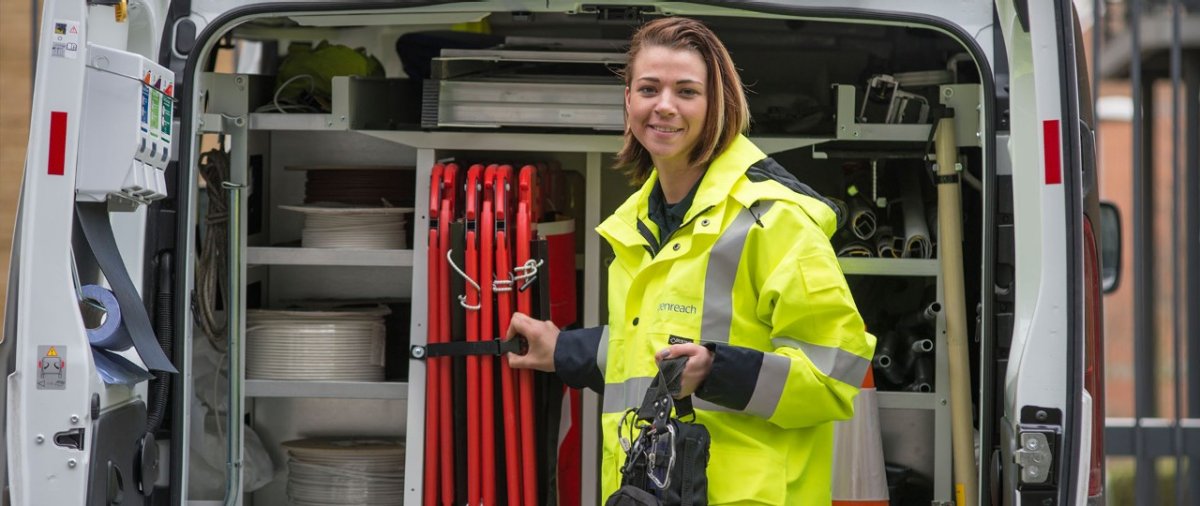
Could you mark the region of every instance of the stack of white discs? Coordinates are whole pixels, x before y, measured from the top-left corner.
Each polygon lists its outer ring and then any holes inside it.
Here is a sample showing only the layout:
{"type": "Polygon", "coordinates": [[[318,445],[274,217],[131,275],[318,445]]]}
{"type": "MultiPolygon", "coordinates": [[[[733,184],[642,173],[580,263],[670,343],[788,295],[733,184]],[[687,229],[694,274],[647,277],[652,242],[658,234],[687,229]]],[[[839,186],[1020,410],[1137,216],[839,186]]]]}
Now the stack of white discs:
{"type": "Polygon", "coordinates": [[[301,243],[303,247],[318,248],[397,249],[406,249],[405,228],[408,214],[412,212],[412,208],[378,207],[283,206],[279,206],[283,209],[299,212],[305,214],[305,225],[301,232],[301,243]]]}
{"type": "Polygon", "coordinates": [[[404,446],[401,441],[387,438],[348,438],[344,439],[308,439],[285,442],[283,446],[289,451],[287,493],[291,504],[298,506],[387,505],[402,505],[404,498],[404,446]]]}
{"type": "Polygon", "coordinates": [[[246,354],[246,378],[251,379],[329,381],[382,381],[384,377],[385,328],[383,317],[388,312],[385,307],[366,310],[352,311],[305,311],[251,310],[247,311],[246,354]]]}

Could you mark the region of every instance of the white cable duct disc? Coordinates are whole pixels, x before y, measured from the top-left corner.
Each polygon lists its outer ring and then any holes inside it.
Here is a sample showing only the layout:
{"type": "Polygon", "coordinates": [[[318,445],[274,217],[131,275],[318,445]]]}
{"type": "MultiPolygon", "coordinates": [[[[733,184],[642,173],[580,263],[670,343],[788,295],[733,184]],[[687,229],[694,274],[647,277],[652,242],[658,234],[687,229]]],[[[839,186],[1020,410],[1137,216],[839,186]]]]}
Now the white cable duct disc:
{"type": "Polygon", "coordinates": [[[290,441],[281,444],[289,452],[287,492],[290,504],[304,506],[401,505],[404,498],[404,471],[405,449],[402,441],[390,438],[323,438],[290,441]]]}
{"type": "Polygon", "coordinates": [[[281,205],[280,209],[303,213],[305,217],[305,225],[301,233],[301,243],[303,247],[320,248],[389,249],[407,249],[405,233],[407,215],[413,213],[413,208],[383,207],[344,207],[328,205],[313,205],[299,206],[281,205]]]}
{"type": "Polygon", "coordinates": [[[384,377],[385,329],[383,318],[388,312],[386,308],[373,308],[364,310],[341,311],[251,310],[247,312],[246,355],[246,378],[251,379],[329,381],[382,381],[384,377]]]}

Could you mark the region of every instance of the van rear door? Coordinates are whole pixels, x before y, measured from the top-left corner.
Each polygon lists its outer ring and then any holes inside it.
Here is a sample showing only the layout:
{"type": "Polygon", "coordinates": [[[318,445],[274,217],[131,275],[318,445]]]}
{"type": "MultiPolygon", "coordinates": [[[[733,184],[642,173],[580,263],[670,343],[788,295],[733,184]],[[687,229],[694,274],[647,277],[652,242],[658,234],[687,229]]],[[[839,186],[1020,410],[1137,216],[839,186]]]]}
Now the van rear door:
{"type": "Polygon", "coordinates": [[[5,505],[148,504],[156,475],[153,436],[147,438],[146,371],[141,365],[166,372],[175,369],[157,344],[123,350],[119,343],[106,350],[88,336],[117,325],[116,299],[135,302],[120,305],[134,340],[155,336],[147,320],[129,323],[135,311],[146,317],[141,301],[145,205],[167,194],[162,173],[171,156],[173,76],[154,63],[161,31],[158,12],[165,12],[168,0],[142,2],[132,7],[79,0],[47,0],[43,2],[29,137],[14,244],[5,331],[0,356],[8,357],[3,448],[7,465],[5,505]],[[82,232],[91,224],[108,233],[108,241],[82,232]],[[77,221],[85,213],[98,219],[77,221]],[[105,361],[116,368],[96,366],[105,361]]]}
{"type": "Polygon", "coordinates": [[[1004,414],[1001,422],[1005,504],[1085,504],[1089,473],[1082,471],[1091,458],[1093,422],[1092,401],[1084,386],[1085,331],[1091,330],[1095,339],[1099,329],[1085,329],[1085,302],[1095,306],[1091,313],[1099,311],[1098,303],[1084,290],[1085,187],[1094,188],[1094,171],[1084,171],[1084,146],[1091,150],[1089,125],[1080,121],[1081,108],[1090,108],[1090,101],[1081,102],[1079,81],[1086,76],[1077,60],[1075,15],[1070,1],[996,0],[997,14],[1008,56],[1011,136],[1007,149],[1012,165],[1015,261],[1015,322],[1005,383],[1004,414]]]}

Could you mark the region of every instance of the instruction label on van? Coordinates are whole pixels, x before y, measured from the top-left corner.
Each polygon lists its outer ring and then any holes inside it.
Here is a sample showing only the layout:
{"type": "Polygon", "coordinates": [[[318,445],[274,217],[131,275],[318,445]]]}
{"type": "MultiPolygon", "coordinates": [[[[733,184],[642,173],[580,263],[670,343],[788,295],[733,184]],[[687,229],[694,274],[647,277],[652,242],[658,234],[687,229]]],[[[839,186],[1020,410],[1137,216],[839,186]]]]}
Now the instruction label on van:
{"type": "Polygon", "coordinates": [[[60,345],[56,346],[38,346],[37,390],[66,390],[66,383],[65,369],[66,365],[66,346],[60,345]]]}
{"type": "Polygon", "coordinates": [[[80,22],[74,21],[55,19],[48,35],[50,39],[51,56],[56,57],[74,59],[78,58],[79,51],[80,31],[80,22]]]}

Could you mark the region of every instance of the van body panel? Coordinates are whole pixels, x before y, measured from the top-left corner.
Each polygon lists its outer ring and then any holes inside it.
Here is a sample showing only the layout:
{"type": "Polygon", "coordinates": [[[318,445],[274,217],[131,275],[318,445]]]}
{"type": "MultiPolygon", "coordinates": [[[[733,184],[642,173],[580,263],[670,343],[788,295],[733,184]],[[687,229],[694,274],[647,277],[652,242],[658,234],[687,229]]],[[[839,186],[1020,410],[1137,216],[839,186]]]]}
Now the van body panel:
{"type": "Polygon", "coordinates": [[[1082,252],[1081,164],[1077,97],[1070,92],[1076,73],[1073,47],[1066,40],[1075,40],[1070,2],[1022,2],[1029,11],[1022,17],[1014,1],[997,1],[997,12],[1009,59],[1011,134],[1008,150],[1012,163],[1014,204],[1015,264],[1015,326],[1005,383],[1004,421],[1010,440],[1001,442],[1010,476],[1021,476],[1022,468],[1013,463],[1014,454],[1019,455],[1022,426],[1030,430],[1039,425],[1059,437],[1049,482],[1017,485],[1020,491],[1005,490],[1013,505],[1034,498],[1053,497],[1061,504],[1086,504],[1087,497],[1076,492],[1087,483],[1087,474],[1079,472],[1079,463],[1090,459],[1088,431],[1083,431],[1081,413],[1086,408],[1082,383],[1082,252]]]}
{"type": "Polygon", "coordinates": [[[83,504],[86,497],[86,474],[91,464],[89,451],[62,447],[54,443],[55,434],[83,427],[90,435],[90,392],[97,391],[96,371],[88,357],[90,346],[78,308],[73,278],[72,233],[83,89],[89,8],[82,2],[48,2],[44,6],[31,115],[30,136],[22,188],[19,235],[14,241],[21,249],[14,257],[19,283],[9,297],[17,298],[16,313],[5,315],[15,321],[15,334],[6,337],[6,345],[15,346],[15,368],[7,379],[8,397],[5,441],[11,497],[15,504],[83,504]],[[44,358],[54,363],[55,374],[39,370],[44,358]]]}

